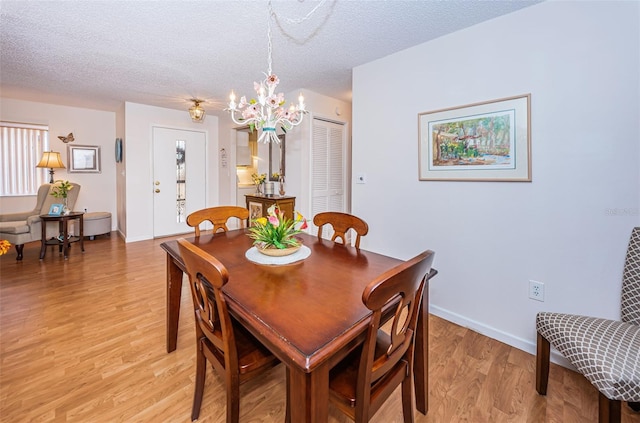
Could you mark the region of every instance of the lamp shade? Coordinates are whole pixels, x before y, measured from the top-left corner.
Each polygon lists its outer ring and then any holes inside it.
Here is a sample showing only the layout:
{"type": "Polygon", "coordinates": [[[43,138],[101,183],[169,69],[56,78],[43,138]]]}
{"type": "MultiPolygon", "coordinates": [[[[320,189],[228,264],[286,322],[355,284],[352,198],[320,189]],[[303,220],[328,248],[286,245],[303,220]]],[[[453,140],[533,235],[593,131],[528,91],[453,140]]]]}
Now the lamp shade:
{"type": "Polygon", "coordinates": [[[190,100],[193,101],[194,105],[193,106],[189,108],[189,113],[191,118],[193,122],[202,122],[204,118],[205,114],[205,110],[200,106],[201,100],[194,99],[190,100]]]}
{"type": "Polygon", "coordinates": [[[44,152],[40,162],[35,166],[41,168],[65,168],[65,167],[58,152],[48,151],[50,152],[44,152]]]}

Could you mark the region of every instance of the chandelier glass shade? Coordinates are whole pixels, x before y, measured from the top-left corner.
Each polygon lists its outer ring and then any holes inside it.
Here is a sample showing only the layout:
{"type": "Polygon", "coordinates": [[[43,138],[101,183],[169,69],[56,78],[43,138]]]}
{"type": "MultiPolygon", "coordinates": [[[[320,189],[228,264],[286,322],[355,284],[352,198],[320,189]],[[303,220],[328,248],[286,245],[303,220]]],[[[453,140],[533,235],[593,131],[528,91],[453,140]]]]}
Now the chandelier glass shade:
{"type": "Polygon", "coordinates": [[[236,96],[232,89],[229,99],[228,107],[226,111],[230,112],[233,122],[239,125],[248,125],[252,131],[256,129],[261,132],[258,138],[258,142],[270,143],[268,142],[280,143],[279,139],[276,133],[278,127],[285,133],[302,122],[303,118],[306,113],[303,94],[299,94],[297,106],[292,104],[287,108],[283,93],[276,93],[276,88],[281,80],[272,71],[272,52],[270,14],[268,24],[268,71],[265,75],[265,79],[260,82],[254,82],[254,89],[257,95],[249,100],[243,95],[236,104],[236,96]]]}
{"type": "Polygon", "coordinates": [[[193,122],[202,122],[204,118],[205,114],[205,110],[200,106],[200,103],[204,101],[197,99],[191,99],[190,101],[194,102],[193,106],[189,108],[189,114],[193,122]]]}

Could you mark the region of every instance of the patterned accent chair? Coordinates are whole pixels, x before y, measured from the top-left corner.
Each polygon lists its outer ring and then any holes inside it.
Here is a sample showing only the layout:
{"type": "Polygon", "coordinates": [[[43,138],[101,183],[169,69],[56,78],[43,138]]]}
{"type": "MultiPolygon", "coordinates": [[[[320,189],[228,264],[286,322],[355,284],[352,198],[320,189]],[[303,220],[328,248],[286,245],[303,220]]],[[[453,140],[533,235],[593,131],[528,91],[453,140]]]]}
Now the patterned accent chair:
{"type": "Polygon", "coordinates": [[[632,232],[628,247],[623,274],[621,305],[621,321],[616,321],[599,318],[548,312],[539,312],[536,318],[537,339],[536,388],[539,394],[546,395],[549,372],[550,345],[552,345],[578,369],[599,391],[599,423],[621,422],[621,401],[629,402],[630,407],[636,411],[640,411],[640,240],[640,227],[635,227],[632,232]]]}

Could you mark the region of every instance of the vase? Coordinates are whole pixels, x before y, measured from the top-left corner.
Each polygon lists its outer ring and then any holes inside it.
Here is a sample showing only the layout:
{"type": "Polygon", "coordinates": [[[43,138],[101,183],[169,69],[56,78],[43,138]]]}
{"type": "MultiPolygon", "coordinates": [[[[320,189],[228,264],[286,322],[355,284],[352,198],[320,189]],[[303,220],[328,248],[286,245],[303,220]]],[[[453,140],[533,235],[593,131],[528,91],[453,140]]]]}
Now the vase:
{"type": "Polygon", "coordinates": [[[68,207],[68,199],[67,197],[63,197],[63,206],[62,213],[63,215],[67,215],[71,212],[70,211],[68,207]]]}
{"type": "Polygon", "coordinates": [[[279,192],[280,196],[284,196],[285,194],[285,184],[284,175],[280,175],[279,180],[279,192]]]}
{"type": "Polygon", "coordinates": [[[274,257],[278,257],[287,256],[292,254],[296,252],[300,249],[302,245],[298,245],[298,246],[286,248],[285,249],[271,248],[267,247],[265,248],[256,247],[259,252],[265,255],[274,257]]]}
{"type": "Polygon", "coordinates": [[[256,194],[258,195],[262,195],[263,193],[263,185],[262,183],[260,184],[256,184],[256,194]]]}

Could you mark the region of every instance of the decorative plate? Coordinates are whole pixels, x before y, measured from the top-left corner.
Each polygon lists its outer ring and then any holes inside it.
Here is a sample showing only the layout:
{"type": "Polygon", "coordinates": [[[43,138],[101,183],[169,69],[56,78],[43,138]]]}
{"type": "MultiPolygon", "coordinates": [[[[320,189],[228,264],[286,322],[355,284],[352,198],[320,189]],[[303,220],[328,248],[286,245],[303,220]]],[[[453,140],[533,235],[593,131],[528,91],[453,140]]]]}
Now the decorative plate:
{"type": "Polygon", "coordinates": [[[303,245],[299,247],[299,249],[291,254],[282,256],[271,256],[261,253],[255,246],[246,251],[245,256],[248,260],[256,264],[271,265],[285,265],[294,263],[306,259],[311,254],[311,250],[307,246],[303,245]]]}

